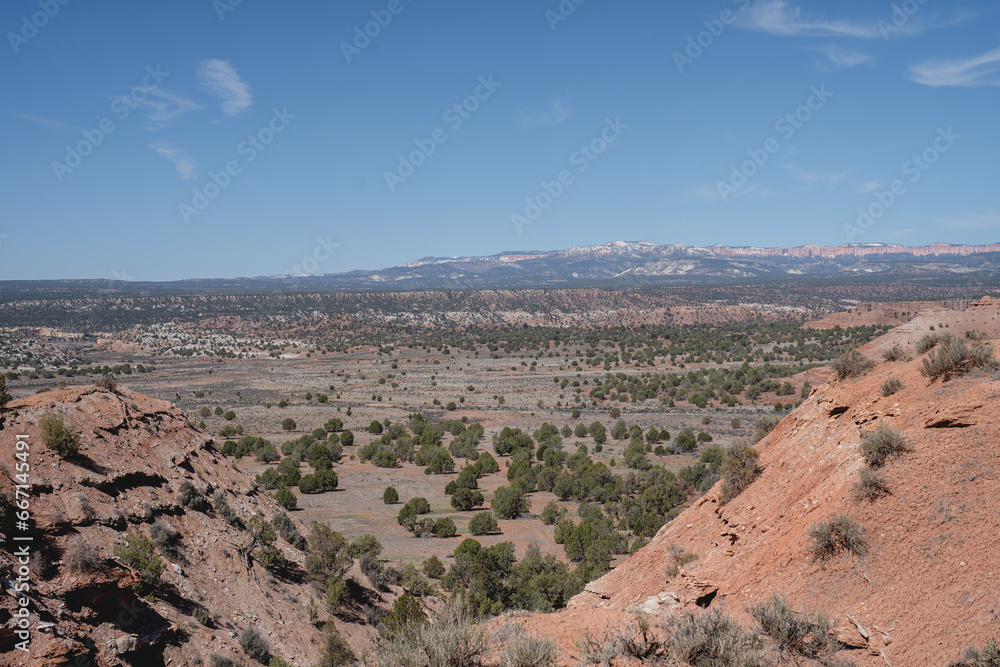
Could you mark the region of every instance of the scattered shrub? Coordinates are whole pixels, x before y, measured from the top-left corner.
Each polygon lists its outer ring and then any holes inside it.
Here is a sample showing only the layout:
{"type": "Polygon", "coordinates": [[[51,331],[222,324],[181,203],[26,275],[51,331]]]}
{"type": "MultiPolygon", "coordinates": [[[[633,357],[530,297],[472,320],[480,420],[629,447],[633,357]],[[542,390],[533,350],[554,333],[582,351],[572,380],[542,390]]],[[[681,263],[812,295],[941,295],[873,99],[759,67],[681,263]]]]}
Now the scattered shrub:
{"type": "Polygon", "coordinates": [[[530,512],[530,501],[521,489],[516,486],[501,486],[496,489],[491,504],[491,508],[498,518],[508,519],[515,519],[530,512]]]}
{"type": "Polygon", "coordinates": [[[154,542],[140,532],[127,534],[123,541],[115,545],[114,554],[121,562],[139,573],[139,580],[132,586],[139,595],[146,595],[152,591],[165,568],[163,561],[155,552],[156,548],[154,542]]]}
{"type": "Polygon", "coordinates": [[[181,556],[179,548],[179,544],[181,536],[178,531],[161,520],[157,520],[150,526],[150,536],[162,554],[172,560],[178,560],[181,556]]]}
{"type": "Polygon", "coordinates": [[[781,659],[794,661],[795,656],[818,659],[828,655],[839,649],[840,645],[830,634],[835,624],[824,616],[817,613],[797,613],[789,606],[784,598],[775,593],[767,600],[749,604],[746,608],[747,613],[759,623],[762,633],[772,639],[781,659]]]}
{"type": "Polygon", "coordinates": [[[392,610],[383,617],[381,630],[383,634],[390,636],[404,631],[408,625],[422,622],[427,618],[416,597],[406,592],[395,600],[392,610]]]}
{"type": "Polygon", "coordinates": [[[438,579],[445,574],[445,566],[436,555],[432,555],[423,562],[422,569],[425,575],[430,578],[438,579]]]}
{"type": "Polygon", "coordinates": [[[737,441],[734,445],[730,446],[726,452],[720,471],[724,481],[719,496],[719,504],[725,504],[735,498],[754,482],[764,470],[759,463],[759,453],[744,441],[737,441]]]}
{"type": "Polygon", "coordinates": [[[893,377],[884,381],[881,386],[881,397],[888,397],[900,391],[903,387],[902,381],[897,378],[893,377]]]}
{"type": "Polygon", "coordinates": [[[982,649],[972,646],[967,647],[964,651],[964,661],[956,664],[965,667],[1000,667],[1000,645],[995,638],[991,638],[982,649]]]}
{"type": "Polygon", "coordinates": [[[238,639],[240,645],[245,654],[252,659],[262,664],[267,664],[270,660],[272,656],[268,643],[255,626],[248,626],[239,634],[238,639]]]}
{"type": "Polygon", "coordinates": [[[942,340],[951,340],[949,335],[942,336],[932,333],[928,333],[921,337],[916,344],[916,349],[919,354],[924,354],[932,349],[942,340]]]}
{"type": "Polygon", "coordinates": [[[376,536],[372,534],[365,534],[358,537],[350,546],[350,553],[352,557],[358,559],[365,555],[369,556],[377,559],[383,550],[383,546],[376,536]]]}
{"type": "Polygon", "coordinates": [[[443,538],[452,537],[457,535],[457,528],[453,520],[448,517],[443,517],[436,521],[432,530],[432,534],[438,537],[443,538]]]}
{"type": "Polygon", "coordinates": [[[80,445],[79,432],[72,424],[67,425],[61,415],[51,411],[46,411],[38,421],[42,441],[46,446],[56,452],[59,457],[64,459],[72,456],[77,453],[80,445]]]}
{"type": "Polygon", "coordinates": [[[485,501],[482,493],[477,490],[472,490],[465,488],[460,488],[455,491],[451,497],[451,504],[454,509],[461,511],[466,511],[483,505],[485,501]]]}
{"type": "Polygon", "coordinates": [[[881,423],[878,427],[861,434],[860,452],[868,466],[875,468],[883,466],[889,458],[901,456],[908,448],[902,437],[896,429],[885,423],[881,423]]]}
{"type": "Polygon", "coordinates": [[[970,349],[964,340],[949,338],[936,352],[932,352],[923,362],[920,370],[921,374],[933,380],[939,378],[946,380],[955,375],[960,375],[974,368],[996,368],[999,362],[994,358],[992,348],[981,342],[976,341],[970,349]]]}
{"type": "Polygon", "coordinates": [[[324,638],[323,652],[316,667],[341,667],[345,665],[352,665],[356,663],[355,657],[348,644],[335,628],[331,628],[324,638]]]}
{"type": "Polygon", "coordinates": [[[182,506],[193,511],[207,512],[210,507],[209,503],[203,492],[197,489],[190,480],[185,480],[180,484],[178,500],[182,506]]]}
{"type": "Polygon", "coordinates": [[[816,523],[809,529],[809,535],[814,540],[811,548],[814,558],[822,560],[830,557],[842,550],[846,550],[859,557],[864,555],[866,551],[866,544],[863,526],[848,515],[841,514],[829,520],[816,523]]]}
{"type": "Polygon", "coordinates": [[[905,361],[909,360],[909,357],[898,343],[895,343],[892,348],[883,352],[883,359],[888,362],[905,361]]]}
{"type": "Polygon", "coordinates": [[[328,593],[331,587],[343,581],[344,576],[354,562],[350,554],[350,545],[342,535],[325,524],[315,522],[311,524],[305,561],[305,570],[310,581],[322,592],[328,593]]]}
{"type": "Polygon", "coordinates": [[[390,505],[395,504],[399,502],[399,496],[397,490],[392,486],[388,486],[385,490],[383,494],[383,502],[390,505]]]}
{"type": "Polygon", "coordinates": [[[96,382],[96,386],[112,393],[117,393],[118,385],[114,377],[111,373],[107,373],[101,375],[96,382]]]}
{"type": "Polygon", "coordinates": [[[754,432],[750,439],[751,444],[755,444],[768,435],[780,422],[781,418],[775,415],[763,415],[757,419],[754,425],[754,432]]]}
{"type": "Polygon", "coordinates": [[[291,491],[286,488],[282,488],[277,490],[274,496],[275,501],[285,510],[294,510],[297,506],[297,498],[291,491]]]}
{"type": "Polygon", "coordinates": [[[851,350],[833,364],[833,369],[838,379],[843,380],[848,378],[862,375],[866,373],[874,367],[874,362],[864,356],[856,350],[851,350]]]}
{"type": "Polygon", "coordinates": [[[282,538],[292,546],[301,551],[305,551],[307,544],[306,538],[299,532],[294,523],[287,515],[284,511],[278,511],[272,517],[271,522],[282,538]]]}
{"type": "Polygon", "coordinates": [[[555,525],[559,520],[565,516],[566,512],[564,509],[560,509],[554,502],[549,502],[541,513],[540,518],[545,525],[555,525]]]}
{"type": "Polygon", "coordinates": [[[876,470],[866,467],[859,473],[859,479],[852,488],[852,494],[857,502],[867,501],[872,502],[889,493],[888,483],[885,477],[876,470]]]}
{"type": "Polygon", "coordinates": [[[70,572],[78,574],[93,572],[99,567],[102,561],[97,548],[81,536],[75,536],[69,544],[63,558],[65,565],[70,572]]]}
{"type": "Polygon", "coordinates": [[[499,524],[493,512],[488,511],[484,511],[476,514],[469,522],[468,527],[471,534],[479,536],[480,535],[494,534],[500,532],[499,524]]]}
{"type": "Polygon", "coordinates": [[[474,624],[472,616],[457,598],[439,609],[431,620],[404,624],[398,631],[387,633],[376,640],[369,658],[372,667],[395,667],[399,665],[456,666],[474,666],[482,664],[489,647],[488,636],[482,628],[474,624]]]}
{"type": "Polygon", "coordinates": [[[243,522],[233,508],[228,503],[225,493],[221,490],[215,492],[212,497],[212,502],[218,515],[224,519],[228,524],[238,529],[242,529],[244,526],[243,522]]]}
{"type": "Polygon", "coordinates": [[[285,559],[283,552],[273,545],[277,538],[277,532],[275,526],[265,518],[263,514],[259,512],[251,517],[247,524],[247,531],[251,539],[250,543],[241,550],[267,569],[273,569],[284,565],[285,559]]]}
{"type": "Polygon", "coordinates": [[[500,653],[499,662],[499,667],[555,667],[558,649],[554,641],[549,638],[542,638],[527,634],[523,634],[506,643],[500,653]]]}

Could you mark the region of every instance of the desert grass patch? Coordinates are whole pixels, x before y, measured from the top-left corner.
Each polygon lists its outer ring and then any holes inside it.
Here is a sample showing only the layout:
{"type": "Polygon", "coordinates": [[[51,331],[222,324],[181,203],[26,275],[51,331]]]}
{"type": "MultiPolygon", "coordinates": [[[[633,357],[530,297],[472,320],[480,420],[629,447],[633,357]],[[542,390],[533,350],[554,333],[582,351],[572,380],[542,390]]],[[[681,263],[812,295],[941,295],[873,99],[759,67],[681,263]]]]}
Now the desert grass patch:
{"type": "Polygon", "coordinates": [[[909,356],[898,343],[896,343],[889,349],[884,351],[882,356],[885,361],[889,362],[906,361],[910,359],[909,356]]]}
{"type": "Polygon", "coordinates": [[[63,561],[69,571],[76,574],[87,573],[96,571],[103,561],[96,546],[89,542],[83,537],[78,535],[71,540],[65,553],[63,561]]]}
{"type": "Polygon", "coordinates": [[[899,431],[886,423],[882,423],[877,427],[861,434],[860,450],[863,457],[868,466],[874,468],[882,467],[891,458],[898,457],[908,450],[908,446],[899,431]]]}
{"type": "Polygon", "coordinates": [[[947,342],[943,343],[936,351],[932,351],[923,361],[920,370],[922,375],[932,380],[939,379],[947,380],[952,377],[966,373],[975,368],[995,369],[999,366],[991,347],[979,341],[975,341],[970,348],[963,339],[950,338],[947,342]]]}
{"type": "Polygon", "coordinates": [[[375,667],[395,667],[399,665],[427,665],[431,667],[455,665],[478,665],[482,663],[490,646],[488,634],[480,627],[475,625],[472,614],[467,610],[460,599],[454,599],[440,608],[429,620],[405,624],[377,639],[363,661],[367,665],[375,667]]]}
{"type": "Polygon", "coordinates": [[[867,545],[863,526],[845,513],[826,521],[822,521],[815,524],[809,529],[809,535],[813,542],[810,549],[814,558],[818,560],[824,560],[833,556],[842,551],[847,551],[858,557],[864,556],[867,551],[867,545]]]}
{"type": "Polygon", "coordinates": [[[848,352],[833,363],[833,369],[836,375],[837,379],[842,380],[849,378],[863,375],[872,369],[875,365],[873,361],[864,356],[855,349],[848,352]]]}
{"type": "Polygon", "coordinates": [[[889,397],[899,392],[903,387],[903,383],[899,378],[891,377],[884,381],[881,386],[881,397],[889,397]]]}
{"type": "Polygon", "coordinates": [[[965,649],[963,653],[963,661],[954,664],[954,667],[1000,667],[1000,644],[995,637],[991,639],[981,648],[974,646],[970,646],[965,649]]]}
{"type": "Polygon", "coordinates": [[[888,480],[877,470],[866,467],[860,471],[858,481],[852,486],[852,495],[857,502],[873,502],[878,499],[889,494],[888,480]]]}
{"type": "Polygon", "coordinates": [[[820,660],[838,650],[841,646],[830,634],[835,624],[827,617],[819,613],[809,612],[798,612],[792,609],[783,597],[775,593],[769,598],[746,606],[747,613],[757,621],[763,634],[771,638],[780,660],[794,660],[796,656],[820,660]]]}

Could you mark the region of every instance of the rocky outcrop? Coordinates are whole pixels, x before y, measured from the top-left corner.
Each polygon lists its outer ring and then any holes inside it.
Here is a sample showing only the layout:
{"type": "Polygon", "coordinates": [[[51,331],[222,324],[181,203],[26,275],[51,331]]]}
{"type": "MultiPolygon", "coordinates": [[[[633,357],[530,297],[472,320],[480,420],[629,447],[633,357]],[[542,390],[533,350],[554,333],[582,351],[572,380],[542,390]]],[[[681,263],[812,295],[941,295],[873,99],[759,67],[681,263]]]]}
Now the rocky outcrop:
{"type": "MultiPolygon", "coordinates": [[[[209,496],[219,491],[244,522],[259,511],[270,517],[279,506],[213,448],[211,437],[195,428],[174,405],[126,390],[111,392],[92,386],[49,391],[13,402],[0,416],[0,488],[9,495],[15,483],[31,483],[30,511],[34,526],[29,569],[29,590],[20,595],[29,599],[31,635],[30,652],[15,650],[17,638],[11,621],[19,602],[12,592],[20,565],[10,547],[0,553],[0,571],[7,594],[0,598],[0,664],[54,667],[58,665],[184,665],[209,664],[209,654],[235,657],[242,654],[236,637],[245,627],[257,627],[275,653],[295,665],[313,664],[319,656],[322,634],[309,622],[305,606],[313,592],[301,580],[302,553],[280,540],[278,544],[296,575],[276,578],[240,555],[247,542],[246,533],[225,522],[215,510],[195,511],[182,506],[177,496],[182,483],[189,482],[209,496]],[[139,597],[133,587],[139,574],[114,559],[113,548],[130,531],[148,532],[157,519],[181,535],[151,598],[139,597]],[[80,432],[81,447],[77,454],[64,460],[42,444],[37,421],[51,410],[80,432]],[[19,478],[15,455],[17,436],[29,443],[27,478],[19,478]],[[79,564],[83,544],[93,551],[84,568],[79,564]]],[[[16,526],[5,521],[2,531],[9,533],[16,526]]]]}

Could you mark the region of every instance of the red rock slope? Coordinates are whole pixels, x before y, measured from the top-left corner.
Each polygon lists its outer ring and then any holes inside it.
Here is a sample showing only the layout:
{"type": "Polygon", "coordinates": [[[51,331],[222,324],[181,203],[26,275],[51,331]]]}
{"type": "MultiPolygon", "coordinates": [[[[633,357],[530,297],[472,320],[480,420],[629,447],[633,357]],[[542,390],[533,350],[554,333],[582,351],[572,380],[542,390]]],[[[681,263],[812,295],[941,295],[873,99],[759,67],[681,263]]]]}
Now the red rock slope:
{"type": "MultiPolygon", "coordinates": [[[[612,572],[589,585],[562,613],[531,618],[528,622],[537,632],[554,636],[562,645],[564,661],[575,656],[574,641],[588,631],[601,636],[605,628],[631,620],[637,604],[650,613],[717,604],[740,616],[745,605],[779,591],[797,607],[820,609],[840,622],[841,636],[864,648],[850,652],[857,665],[945,665],[959,658],[963,648],[1000,635],[1000,385],[982,370],[945,382],[932,382],[919,374],[920,357],[906,362],[882,363],[864,377],[826,383],[757,445],[765,471],[743,494],[721,508],[717,499],[719,485],[661,530],[652,542],[612,572]],[[892,494],[873,503],[855,503],[850,490],[864,464],[859,451],[860,433],[885,422],[899,429],[912,450],[883,468],[892,494]],[[822,563],[811,558],[809,530],[813,523],[846,513],[864,525],[870,553],[862,559],[844,553],[822,563]],[[668,577],[669,548],[672,543],[699,556],[677,576],[668,577]],[[892,376],[904,381],[904,389],[886,399],[879,395],[882,382],[892,376]],[[855,630],[851,618],[867,630],[867,641],[855,630]]],[[[914,354],[913,344],[926,325],[888,334],[914,354]]],[[[996,322],[997,305],[985,303],[979,311],[981,322],[996,322]]],[[[933,312],[935,324],[948,324],[952,312],[933,312]]],[[[951,325],[945,329],[961,337],[965,330],[951,325]]],[[[886,343],[876,340],[869,348],[879,351],[886,343]]]]}

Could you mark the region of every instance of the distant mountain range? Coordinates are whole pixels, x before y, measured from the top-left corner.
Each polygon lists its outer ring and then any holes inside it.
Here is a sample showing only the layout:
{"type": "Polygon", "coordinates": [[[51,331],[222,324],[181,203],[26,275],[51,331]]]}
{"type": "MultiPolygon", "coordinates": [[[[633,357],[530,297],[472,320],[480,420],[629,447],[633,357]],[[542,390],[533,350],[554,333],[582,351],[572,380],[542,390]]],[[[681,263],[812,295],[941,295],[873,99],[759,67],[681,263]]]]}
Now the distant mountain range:
{"type": "Polygon", "coordinates": [[[791,248],[734,247],[719,245],[704,247],[616,241],[600,245],[575,247],[556,251],[516,251],[476,257],[430,257],[398,266],[378,270],[319,275],[288,275],[230,279],[201,279],[159,283],[98,280],[0,281],[0,299],[22,298],[33,293],[67,296],[80,294],[131,293],[161,294],[310,292],[337,291],[388,291],[442,289],[511,289],[535,287],[617,287],[808,280],[827,281],[863,279],[877,281],[932,279],[963,282],[993,279],[1000,274],[1000,243],[981,245],[956,245],[943,243],[914,247],[891,244],[810,245],[791,248]]]}
{"type": "Polygon", "coordinates": [[[703,247],[616,241],[600,245],[575,247],[556,251],[511,251],[488,256],[456,257],[430,257],[386,269],[317,276],[272,277],[279,280],[298,280],[340,289],[375,289],[498,288],[654,285],[790,279],[796,277],[827,279],[880,276],[886,278],[980,276],[1000,274],[1000,243],[975,246],[940,243],[916,248],[891,244],[855,244],[839,246],[810,245],[792,248],[735,247],[719,245],[703,247]]]}

